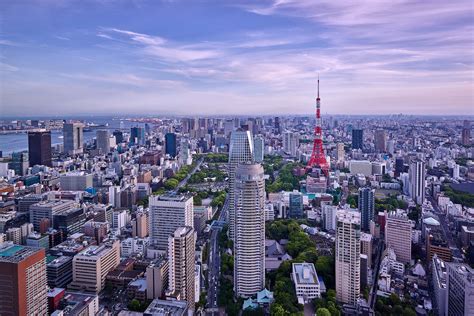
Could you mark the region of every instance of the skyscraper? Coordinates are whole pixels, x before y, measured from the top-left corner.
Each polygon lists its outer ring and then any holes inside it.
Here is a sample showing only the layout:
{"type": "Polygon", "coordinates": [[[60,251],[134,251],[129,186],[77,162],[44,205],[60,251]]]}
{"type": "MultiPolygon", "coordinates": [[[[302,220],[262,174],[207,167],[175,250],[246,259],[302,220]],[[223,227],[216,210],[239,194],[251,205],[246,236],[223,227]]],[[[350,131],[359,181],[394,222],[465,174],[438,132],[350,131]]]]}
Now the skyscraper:
{"type": "Polygon", "coordinates": [[[64,152],[71,154],[78,154],[83,152],[83,123],[67,123],[63,125],[63,132],[64,152]]]}
{"type": "Polygon", "coordinates": [[[463,125],[461,141],[463,146],[464,145],[466,146],[470,145],[470,136],[471,128],[470,123],[468,120],[464,120],[463,125]]]}
{"type": "Polygon", "coordinates": [[[264,265],[265,259],[265,184],[263,167],[259,164],[251,163],[243,163],[237,167],[235,175],[235,238],[234,251],[235,255],[234,274],[234,283],[236,295],[243,297],[249,297],[254,295],[259,291],[263,289],[265,285],[265,269],[264,265]]]}
{"type": "Polygon", "coordinates": [[[39,165],[52,166],[51,141],[51,132],[44,130],[37,131],[32,131],[28,132],[28,149],[30,166],[39,165]]]}
{"type": "Polygon", "coordinates": [[[446,295],[447,299],[446,310],[446,315],[474,315],[474,269],[465,264],[459,263],[447,263],[447,291],[446,295]]]}
{"type": "Polygon", "coordinates": [[[176,138],[176,134],[174,133],[167,133],[165,136],[165,153],[171,156],[171,157],[175,157],[177,153],[177,147],[176,138]]]}
{"type": "Polygon", "coordinates": [[[297,151],[297,149],[299,145],[299,135],[298,133],[294,133],[290,131],[287,131],[283,133],[283,148],[284,152],[292,157],[296,157],[297,151]]]}
{"type": "Polygon", "coordinates": [[[254,148],[252,134],[248,131],[243,131],[241,128],[232,132],[230,141],[228,169],[229,181],[229,210],[228,214],[229,230],[229,237],[234,241],[235,219],[235,202],[234,195],[235,173],[238,164],[248,162],[252,162],[254,157],[253,152],[254,148]]]}
{"type": "Polygon", "coordinates": [[[358,195],[358,208],[361,214],[361,229],[364,231],[368,231],[370,228],[370,221],[374,220],[375,204],[375,189],[368,187],[359,188],[358,195]]]}
{"type": "Polygon", "coordinates": [[[194,227],[193,213],[193,197],[189,195],[182,195],[166,194],[168,195],[154,196],[150,196],[150,200],[149,205],[150,209],[149,228],[149,234],[151,241],[159,250],[166,251],[168,247],[168,237],[175,232],[178,227],[187,226],[194,227]]]}
{"type": "Polygon", "coordinates": [[[187,301],[189,310],[194,311],[195,299],[195,247],[194,228],[187,226],[182,227],[178,227],[168,239],[169,280],[169,284],[168,295],[173,297],[179,300],[183,300],[187,301]]]}
{"type": "Polygon", "coordinates": [[[375,150],[378,152],[385,152],[386,150],[386,146],[387,138],[385,130],[381,129],[375,131],[375,150]]]}
{"type": "Polygon", "coordinates": [[[260,135],[254,137],[254,161],[259,163],[263,162],[264,158],[264,138],[260,135]]]}
{"type": "Polygon", "coordinates": [[[289,218],[303,218],[304,214],[303,213],[303,194],[297,191],[294,191],[289,194],[289,215],[288,213],[289,218]]]}
{"type": "Polygon", "coordinates": [[[47,278],[46,273],[45,250],[41,248],[26,247],[9,243],[0,244],[0,315],[48,315],[47,296],[47,278]]]}
{"type": "Polygon", "coordinates": [[[109,132],[106,130],[100,130],[96,131],[96,148],[100,150],[102,154],[108,154],[110,151],[110,141],[109,132]]]}
{"type": "Polygon", "coordinates": [[[410,194],[411,198],[419,205],[423,204],[425,197],[425,190],[426,184],[425,179],[426,175],[425,164],[421,159],[416,159],[410,162],[409,172],[410,194]]]}
{"type": "Polygon", "coordinates": [[[12,161],[9,163],[8,168],[14,170],[16,175],[26,175],[29,165],[29,159],[28,152],[13,152],[12,155],[12,161]]]}
{"type": "Polygon", "coordinates": [[[119,144],[123,142],[123,132],[119,130],[115,130],[113,133],[113,136],[115,136],[116,142],[116,144],[119,144]]]}
{"type": "Polygon", "coordinates": [[[410,263],[411,259],[412,231],[412,226],[411,222],[406,215],[401,213],[391,212],[386,219],[385,230],[385,242],[387,247],[391,247],[394,251],[396,255],[398,261],[404,263],[410,263]]]}
{"type": "Polygon", "coordinates": [[[344,161],[345,152],[344,143],[338,143],[336,149],[337,149],[336,153],[336,157],[337,161],[344,161]]]}
{"type": "Polygon", "coordinates": [[[336,215],[337,221],[336,228],[335,263],[336,285],[336,297],[338,301],[352,305],[356,305],[357,300],[360,294],[360,218],[360,212],[345,210],[339,210],[336,215]]]}
{"type": "Polygon", "coordinates": [[[130,139],[130,144],[133,145],[144,145],[145,143],[145,129],[142,127],[133,127],[131,128],[130,139]]]}
{"type": "Polygon", "coordinates": [[[362,149],[363,147],[363,130],[361,129],[353,129],[352,132],[352,149],[362,149]]]}

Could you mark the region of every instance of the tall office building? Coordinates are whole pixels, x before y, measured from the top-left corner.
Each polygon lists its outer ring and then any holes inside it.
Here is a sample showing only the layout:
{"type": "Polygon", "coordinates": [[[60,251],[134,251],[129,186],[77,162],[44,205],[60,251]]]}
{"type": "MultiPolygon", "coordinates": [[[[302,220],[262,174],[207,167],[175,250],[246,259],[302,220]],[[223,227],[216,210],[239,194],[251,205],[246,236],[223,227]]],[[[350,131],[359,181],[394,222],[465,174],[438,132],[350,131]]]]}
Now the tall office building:
{"type": "Polygon", "coordinates": [[[368,187],[359,188],[358,195],[358,208],[361,214],[361,229],[364,231],[369,231],[370,227],[370,221],[374,220],[375,206],[375,189],[368,187]]]}
{"type": "Polygon", "coordinates": [[[110,141],[109,132],[106,130],[100,130],[96,131],[96,148],[100,150],[102,154],[108,154],[110,151],[110,141]]]}
{"type": "Polygon", "coordinates": [[[0,247],[0,315],[48,315],[47,296],[47,278],[46,273],[45,250],[41,248],[26,247],[9,243],[2,243],[0,247]]]}
{"type": "Polygon", "coordinates": [[[72,210],[78,207],[78,205],[75,201],[71,200],[48,200],[46,201],[42,201],[32,205],[29,207],[30,221],[33,225],[36,231],[40,231],[40,224],[42,219],[48,219],[51,227],[53,227],[54,221],[54,216],[58,214],[72,210]]]}
{"type": "Polygon", "coordinates": [[[113,133],[113,136],[115,136],[116,144],[119,144],[123,142],[124,141],[123,132],[119,130],[115,130],[113,133]]]}
{"type": "Polygon", "coordinates": [[[167,133],[165,136],[165,153],[171,156],[171,157],[175,157],[177,154],[177,149],[176,134],[174,133],[167,133]]]}
{"type": "Polygon", "coordinates": [[[73,257],[73,281],[68,288],[75,290],[88,292],[99,293],[104,287],[107,274],[118,266],[120,262],[120,240],[115,240],[113,241],[109,241],[103,244],[90,246],[73,257]]]}
{"type": "Polygon", "coordinates": [[[447,284],[446,286],[447,290],[446,296],[447,298],[446,307],[446,315],[474,315],[474,270],[466,264],[458,263],[447,263],[447,284]]]}
{"type": "Polygon", "coordinates": [[[338,162],[343,161],[344,161],[345,156],[345,152],[344,143],[338,143],[336,149],[336,158],[338,162]]]}
{"type": "Polygon", "coordinates": [[[133,127],[131,128],[130,139],[130,144],[133,145],[144,145],[145,143],[145,129],[142,127],[133,127]]]}
{"type": "Polygon", "coordinates": [[[79,154],[83,152],[83,123],[67,123],[63,125],[63,132],[64,152],[71,154],[79,154]]]}
{"type": "Polygon", "coordinates": [[[283,151],[287,154],[293,157],[296,157],[297,153],[297,149],[299,145],[299,133],[295,133],[290,131],[287,131],[283,133],[283,151]]]}
{"type": "Polygon", "coordinates": [[[29,160],[30,166],[39,165],[52,166],[51,141],[51,131],[41,130],[39,131],[32,131],[28,132],[28,148],[29,160]]]}
{"type": "Polygon", "coordinates": [[[397,157],[395,161],[395,176],[398,177],[403,171],[404,173],[404,161],[403,157],[397,157]]]}
{"type": "Polygon", "coordinates": [[[189,310],[194,311],[195,301],[195,259],[195,243],[194,228],[187,226],[183,226],[176,229],[173,234],[169,236],[168,241],[169,276],[169,295],[179,300],[183,300],[187,301],[189,310]]]}
{"type": "Polygon", "coordinates": [[[274,122],[274,130],[275,134],[280,134],[282,129],[281,128],[280,118],[279,117],[275,117],[274,122]]]}
{"type": "Polygon", "coordinates": [[[411,161],[409,169],[409,176],[410,190],[409,190],[411,198],[419,205],[422,205],[425,199],[425,190],[426,184],[425,179],[426,175],[425,164],[422,160],[418,159],[414,159],[416,160],[411,161]]]}
{"type": "Polygon", "coordinates": [[[375,150],[378,152],[384,152],[386,151],[387,143],[387,138],[386,131],[382,129],[380,129],[375,131],[375,138],[374,136],[375,143],[375,150]]]}
{"type": "Polygon", "coordinates": [[[265,184],[263,167],[260,164],[248,163],[246,164],[241,164],[237,167],[235,177],[235,235],[234,252],[235,256],[234,273],[234,285],[236,295],[242,297],[251,297],[264,288],[265,282],[265,184]]]}
{"type": "Polygon", "coordinates": [[[158,249],[164,251],[168,250],[168,237],[173,234],[178,227],[187,226],[194,227],[193,214],[193,197],[190,195],[181,195],[167,194],[169,195],[153,196],[150,197],[149,206],[149,236],[153,245],[158,249]]]}
{"type": "Polygon", "coordinates": [[[264,158],[264,140],[263,136],[259,135],[254,137],[254,161],[259,163],[263,162],[264,158]]]}
{"type": "Polygon", "coordinates": [[[471,128],[470,123],[468,120],[464,120],[463,125],[461,141],[463,146],[464,145],[466,146],[470,145],[470,138],[471,128]]]}
{"type": "Polygon", "coordinates": [[[412,232],[412,223],[405,214],[394,212],[392,212],[387,215],[385,226],[385,242],[387,247],[391,247],[394,251],[399,262],[410,264],[411,258],[412,232]]]}
{"type": "Polygon", "coordinates": [[[352,129],[352,149],[362,149],[363,147],[363,130],[361,129],[352,129]]]}
{"type": "Polygon", "coordinates": [[[228,167],[229,183],[229,208],[228,212],[229,232],[229,237],[234,241],[235,221],[235,201],[234,197],[235,173],[238,164],[249,162],[252,162],[254,157],[253,152],[254,148],[252,134],[248,131],[246,131],[239,129],[232,132],[230,142],[228,167]]]}
{"type": "Polygon", "coordinates": [[[29,157],[28,152],[13,152],[12,155],[12,159],[10,163],[8,164],[8,168],[14,170],[16,175],[22,176],[26,174],[29,167],[29,157]]]}
{"type": "Polygon", "coordinates": [[[303,195],[302,193],[295,190],[289,194],[289,210],[288,217],[291,218],[302,218],[304,217],[303,206],[303,195]]]}
{"type": "Polygon", "coordinates": [[[337,221],[336,228],[335,263],[336,285],[336,297],[338,301],[355,306],[360,294],[360,224],[361,220],[359,212],[346,210],[339,210],[336,215],[337,221]]]}

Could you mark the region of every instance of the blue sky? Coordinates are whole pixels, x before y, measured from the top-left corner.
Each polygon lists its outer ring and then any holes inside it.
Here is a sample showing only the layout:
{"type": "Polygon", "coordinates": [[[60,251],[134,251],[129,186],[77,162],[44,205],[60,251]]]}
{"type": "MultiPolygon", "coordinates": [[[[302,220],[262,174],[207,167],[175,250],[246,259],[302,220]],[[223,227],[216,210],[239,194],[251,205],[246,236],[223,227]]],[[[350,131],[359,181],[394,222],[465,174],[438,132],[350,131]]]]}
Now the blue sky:
{"type": "Polygon", "coordinates": [[[474,114],[474,15],[473,2],[468,0],[446,1],[367,0],[363,1],[321,1],[311,0],[235,1],[67,0],[3,1],[0,13],[0,115],[103,114],[304,114],[313,112],[317,74],[321,79],[322,112],[334,114],[379,114],[396,113],[419,114],[474,114]]]}

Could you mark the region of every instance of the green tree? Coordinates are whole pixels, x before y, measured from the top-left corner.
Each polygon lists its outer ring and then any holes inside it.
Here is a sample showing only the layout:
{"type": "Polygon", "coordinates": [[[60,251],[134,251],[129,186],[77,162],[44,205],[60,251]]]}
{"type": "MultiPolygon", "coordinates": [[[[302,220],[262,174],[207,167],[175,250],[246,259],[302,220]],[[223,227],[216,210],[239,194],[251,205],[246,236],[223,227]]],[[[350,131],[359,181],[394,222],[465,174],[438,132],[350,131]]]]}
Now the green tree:
{"type": "Polygon", "coordinates": [[[140,311],[141,307],[141,305],[139,301],[135,299],[133,299],[128,305],[128,309],[132,311],[138,311],[136,312],[140,311]]]}
{"type": "Polygon", "coordinates": [[[273,305],[272,303],[270,310],[270,314],[276,316],[285,316],[289,315],[289,313],[285,311],[285,310],[280,304],[276,303],[274,303],[273,305]]]}
{"type": "Polygon", "coordinates": [[[178,180],[172,178],[167,180],[166,180],[164,185],[166,189],[171,190],[175,189],[178,185],[179,184],[178,180]]]}
{"type": "Polygon", "coordinates": [[[318,308],[316,314],[316,316],[331,316],[331,315],[330,311],[326,308],[318,308]]]}

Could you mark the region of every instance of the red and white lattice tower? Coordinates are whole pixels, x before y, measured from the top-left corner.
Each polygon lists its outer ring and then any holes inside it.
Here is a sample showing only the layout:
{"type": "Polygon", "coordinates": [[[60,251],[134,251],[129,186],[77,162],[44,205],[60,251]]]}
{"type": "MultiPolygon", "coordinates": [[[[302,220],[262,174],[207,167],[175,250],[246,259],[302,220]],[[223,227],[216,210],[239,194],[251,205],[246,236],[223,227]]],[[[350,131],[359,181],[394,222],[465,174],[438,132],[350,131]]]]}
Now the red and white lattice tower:
{"type": "Polygon", "coordinates": [[[314,167],[319,167],[323,171],[326,176],[328,175],[329,167],[324,151],[322,137],[322,128],[320,112],[320,108],[319,85],[319,77],[318,79],[317,95],[316,104],[316,124],[314,132],[315,134],[312,154],[310,159],[307,165],[307,169],[310,169],[314,167]]]}

